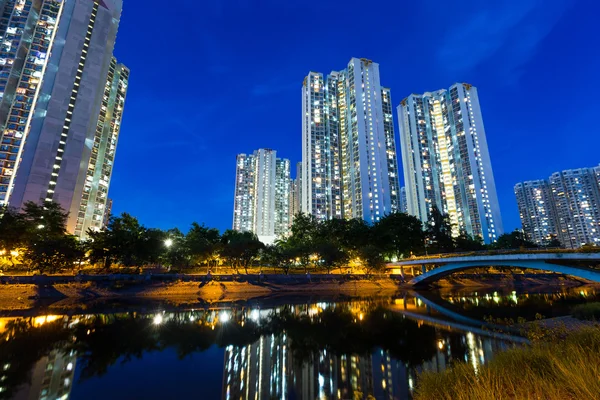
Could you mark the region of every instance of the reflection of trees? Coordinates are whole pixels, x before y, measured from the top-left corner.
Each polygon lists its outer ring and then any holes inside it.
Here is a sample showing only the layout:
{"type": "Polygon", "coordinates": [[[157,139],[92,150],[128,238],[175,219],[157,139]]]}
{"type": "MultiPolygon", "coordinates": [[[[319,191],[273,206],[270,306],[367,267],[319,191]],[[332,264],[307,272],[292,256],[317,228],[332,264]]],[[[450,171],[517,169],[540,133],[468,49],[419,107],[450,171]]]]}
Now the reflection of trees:
{"type": "Polygon", "coordinates": [[[285,332],[290,339],[290,348],[296,361],[301,362],[309,359],[320,350],[324,349],[338,355],[345,354],[365,355],[377,348],[389,351],[391,356],[414,366],[435,355],[435,329],[428,326],[420,326],[415,322],[381,308],[365,311],[362,321],[357,314],[338,308],[325,310],[311,317],[294,315],[289,310],[273,314],[259,324],[238,315],[237,321],[216,324],[212,321],[184,318],[178,314],[158,325],[150,318],[132,313],[119,316],[107,315],[87,317],[74,324],[74,319],[62,319],[36,327],[30,321],[24,320],[9,323],[0,340],[0,352],[3,362],[11,366],[1,374],[7,376],[2,383],[4,390],[0,395],[10,398],[19,386],[28,381],[30,372],[37,361],[54,350],[75,351],[78,356],[78,365],[81,369],[81,380],[105,374],[110,367],[119,361],[125,363],[133,359],[142,357],[144,353],[172,348],[182,358],[193,353],[203,351],[212,346],[246,346],[259,340],[261,335],[278,335],[285,332]]]}
{"type": "Polygon", "coordinates": [[[419,326],[416,322],[405,318],[401,315],[381,308],[366,313],[362,322],[358,316],[345,310],[325,310],[313,319],[307,316],[297,317],[286,313],[273,318],[272,323],[286,332],[291,340],[291,347],[294,359],[298,362],[308,361],[319,351],[324,349],[337,355],[348,354],[366,355],[377,347],[389,352],[391,356],[410,365],[417,365],[430,358],[435,354],[435,329],[426,325],[419,326]]]}

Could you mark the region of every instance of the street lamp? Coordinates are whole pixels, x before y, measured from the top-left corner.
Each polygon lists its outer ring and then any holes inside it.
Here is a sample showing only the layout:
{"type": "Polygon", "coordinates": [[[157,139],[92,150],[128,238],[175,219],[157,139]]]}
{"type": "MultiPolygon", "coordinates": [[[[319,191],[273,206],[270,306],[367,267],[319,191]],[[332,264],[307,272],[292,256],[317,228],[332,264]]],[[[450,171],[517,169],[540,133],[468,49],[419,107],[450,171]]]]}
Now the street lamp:
{"type": "Polygon", "coordinates": [[[169,238],[164,241],[165,246],[168,248],[172,246],[173,244],[173,240],[169,238]]]}

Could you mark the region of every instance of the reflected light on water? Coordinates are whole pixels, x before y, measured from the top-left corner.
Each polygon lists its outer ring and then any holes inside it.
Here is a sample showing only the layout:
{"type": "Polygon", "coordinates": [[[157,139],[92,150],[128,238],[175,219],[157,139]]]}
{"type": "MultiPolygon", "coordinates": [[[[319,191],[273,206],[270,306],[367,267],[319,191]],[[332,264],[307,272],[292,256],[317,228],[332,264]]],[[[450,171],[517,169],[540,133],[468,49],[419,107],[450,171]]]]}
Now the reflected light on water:
{"type": "Polygon", "coordinates": [[[229,313],[225,311],[222,311],[219,315],[219,321],[223,323],[225,323],[229,322],[230,318],[231,318],[229,313]]]}

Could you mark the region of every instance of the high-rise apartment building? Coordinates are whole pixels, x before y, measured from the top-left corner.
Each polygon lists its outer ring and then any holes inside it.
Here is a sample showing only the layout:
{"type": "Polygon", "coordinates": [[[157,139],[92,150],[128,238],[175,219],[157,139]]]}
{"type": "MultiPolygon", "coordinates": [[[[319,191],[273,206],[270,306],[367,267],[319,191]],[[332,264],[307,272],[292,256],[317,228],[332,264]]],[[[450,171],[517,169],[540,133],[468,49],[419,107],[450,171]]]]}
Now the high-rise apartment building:
{"type": "Polygon", "coordinates": [[[53,200],[69,212],[67,227],[70,232],[84,238],[88,229],[101,229],[104,216],[130,71],[112,56],[122,7],[122,0],[11,0],[0,2],[0,132],[1,136],[0,159],[2,166],[0,181],[0,204],[20,208],[27,200],[39,203],[53,200]]]}
{"type": "Polygon", "coordinates": [[[407,200],[406,189],[404,186],[400,188],[400,202],[399,200],[400,206],[400,212],[404,213],[408,213],[408,207],[407,200]]]}
{"type": "Polygon", "coordinates": [[[293,223],[294,218],[297,214],[302,212],[301,205],[301,195],[302,167],[302,163],[300,162],[296,164],[296,178],[291,181],[290,191],[289,208],[289,222],[290,228],[293,223]]]}
{"type": "Polygon", "coordinates": [[[476,88],[468,84],[457,84],[451,86],[448,90],[444,89],[419,95],[413,94],[403,100],[398,108],[402,159],[406,189],[408,212],[426,223],[434,206],[444,213],[448,213],[453,229],[453,235],[458,235],[462,230],[474,237],[481,237],[487,244],[495,241],[503,232],[501,217],[483,122],[476,88]]]}
{"type": "Polygon", "coordinates": [[[290,216],[289,212],[290,208],[290,196],[292,183],[290,176],[290,161],[287,159],[276,159],[275,184],[275,204],[274,211],[275,215],[274,236],[279,237],[286,235],[288,233],[290,226],[290,216]]]}
{"type": "Polygon", "coordinates": [[[241,154],[237,156],[236,180],[234,204],[233,229],[240,231],[249,231],[255,233],[262,242],[271,243],[279,236],[287,234],[289,225],[290,162],[286,159],[277,159],[275,150],[267,149],[259,149],[251,155],[241,154]]]}
{"type": "Polygon", "coordinates": [[[237,156],[236,169],[236,178],[234,200],[233,230],[245,232],[246,231],[254,232],[255,198],[255,185],[254,178],[255,172],[254,159],[253,155],[240,154],[237,156]]]}
{"type": "Polygon", "coordinates": [[[550,178],[550,184],[556,210],[556,224],[558,232],[558,239],[564,247],[577,248],[587,244],[600,245],[600,189],[597,172],[599,168],[582,168],[553,173],[550,178]]]}
{"type": "Polygon", "coordinates": [[[545,180],[537,180],[518,183],[514,188],[524,233],[527,239],[541,246],[546,245],[553,239],[557,239],[556,212],[552,192],[549,182],[545,180]]]}
{"type": "Polygon", "coordinates": [[[332,72],[325,78],[322,73],[310,72],[304,81],[302,91],[302,211],[315,216],[318,221],[334,218],[360,218],[372,222],[377,221],[386,214],[399,210],[399,186],[391,100],[389,89],[380,86],[379,65],[369,60],[352,58],[345,70],[332,72]]]}

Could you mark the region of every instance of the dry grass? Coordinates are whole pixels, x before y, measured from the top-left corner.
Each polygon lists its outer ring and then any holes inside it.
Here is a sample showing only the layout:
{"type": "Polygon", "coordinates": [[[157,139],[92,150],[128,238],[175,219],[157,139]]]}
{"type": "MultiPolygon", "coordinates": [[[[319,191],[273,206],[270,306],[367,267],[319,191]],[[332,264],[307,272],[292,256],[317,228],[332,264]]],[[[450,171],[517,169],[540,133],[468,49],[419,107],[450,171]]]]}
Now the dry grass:
{"type": "Polygon", "coordinates": [[[463,363],[456,364],[450,369],[440,373],[426,372],[421,375],[415,395],[416,400],[431,399],[472,400],[531,399],[560,400],[575,399],[579,400],[600,398],[600,327],[589,327],[570,334],[558,342],[538,342],[529,347],[516,348],[500,353],[488,364],[480,368],[477,374],[470,365],[463,363]]]}

